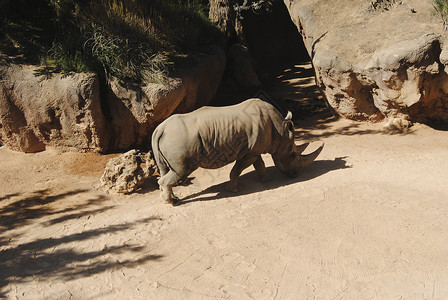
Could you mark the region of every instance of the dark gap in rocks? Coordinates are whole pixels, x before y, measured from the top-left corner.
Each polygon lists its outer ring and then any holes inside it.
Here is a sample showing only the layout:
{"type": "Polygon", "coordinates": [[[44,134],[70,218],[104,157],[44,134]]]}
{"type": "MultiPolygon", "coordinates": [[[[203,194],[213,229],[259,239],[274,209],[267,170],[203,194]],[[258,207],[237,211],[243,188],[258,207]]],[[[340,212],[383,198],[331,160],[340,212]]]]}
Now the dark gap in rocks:
{"type": "MultiPolygon", "coordinates": [[[[303,39],[296,26],[292,21],[286,6],[282,1],[273,1],[271,9],[257,13],[250,9],[243,12],[241,22],[243,35],[241,43],[245,44],[252,58],[251,62],[253,69],[258,76],[261,86],[240,86],[235,78],[230,66],[232,62],[228,55],[228,65],[221,85],[216,96],[210,105],[219,106],[236,104],[249,98],[261,95],[269,98],[278,105],[283,113],[291,111],[296,122],[317,113],[322,114],[325,118],[334,116],[333,110],[329,108],[326,101],[317,86],[315,80],[315,74],[309,54],[304,44],[303,39]]],[[[242,74],[248,74],[247,70],[243,70],[242,74]]],[[[241,67],[241,62],[236,67],[241,67]]]]}

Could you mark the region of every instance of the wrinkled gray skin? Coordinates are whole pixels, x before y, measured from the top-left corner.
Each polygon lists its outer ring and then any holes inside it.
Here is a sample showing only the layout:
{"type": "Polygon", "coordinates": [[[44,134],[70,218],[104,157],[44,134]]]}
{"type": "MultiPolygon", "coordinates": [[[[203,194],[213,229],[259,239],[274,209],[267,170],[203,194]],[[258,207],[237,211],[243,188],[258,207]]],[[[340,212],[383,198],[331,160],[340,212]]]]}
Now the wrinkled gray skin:
{"type": "Polygon", "coordinates": [[[238,178],[243,170],[253,164],[259,177],[264,177],[266,170],[261,154],[267,153],[271,154],[275,164],[282,172],[291,177],[297,176],[299,170],[312,162],[321,152],[323,145],[314,152],[307,155],[300,155],[309,143],[297,147],[294,142],[294,129],[290,114],[285,118],[270,104],[259,99],[249,99],[239,104],[225,107],[203,107],[187,114],[177,114],[168,118],[155,129],[152,138],[152,146],[155,160],[159,168],[161,177],[158,182],[161,190],[163,200],[174,205],[178,203],[178,199],[173,195],[172,187],[184,179],[199,167],[210,169],[219,168],[232,162],[236,162],[230,174],[229,190],[238,191],[238,178]]]}

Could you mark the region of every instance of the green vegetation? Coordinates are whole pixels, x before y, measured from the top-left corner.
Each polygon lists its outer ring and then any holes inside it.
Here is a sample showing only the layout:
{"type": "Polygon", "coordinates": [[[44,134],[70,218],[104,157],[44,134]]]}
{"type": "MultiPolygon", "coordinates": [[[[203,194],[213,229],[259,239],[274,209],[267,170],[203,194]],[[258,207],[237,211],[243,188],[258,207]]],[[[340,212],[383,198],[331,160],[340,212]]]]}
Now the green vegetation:
{"type": "Polygon", "coordinates": [[[4,58],[42,65],[62,71],[93,71],[106,76],[114,76],[124,80],[162,82],[169,73],[179,57],[185,57],[205,46],[217,42],[220,37],[220,33],[207,18],[208,0],[55,0],[0,0],[0,9],[3,13],[0,20],[1,31],[0,38],[0,54],[4,58]]]}
{"type": "Polygon", "coordinates": [[[448,0],[434,0],[434,5],[435,9],[439,12],[442,18],[444,25],[445,30],[447,29],[448,17],[448,0]]]}
{"type": "Polygon", "coordinates": [[[243,19],[243,13],[250,10],[257,14],[259,14],[265,12],[270,12],[271,9],[273,5],[273,0],[243,0],[241,4],[238,4],[238,3],[234,5],[234,9],[236,13],[238,18],[243,19]]]}

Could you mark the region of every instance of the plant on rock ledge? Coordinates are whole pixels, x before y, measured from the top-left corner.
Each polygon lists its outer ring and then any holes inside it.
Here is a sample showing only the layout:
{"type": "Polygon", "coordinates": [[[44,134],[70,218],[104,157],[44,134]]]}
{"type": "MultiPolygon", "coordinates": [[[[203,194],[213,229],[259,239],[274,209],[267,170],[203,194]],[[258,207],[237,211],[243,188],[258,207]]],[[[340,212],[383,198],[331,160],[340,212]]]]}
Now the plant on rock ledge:
{"type": "Polygon", "coordinates": [[[445,32],[448,28],[448,0],[434,0],[434,7],[440,14],[442,18],[445,32]]]}

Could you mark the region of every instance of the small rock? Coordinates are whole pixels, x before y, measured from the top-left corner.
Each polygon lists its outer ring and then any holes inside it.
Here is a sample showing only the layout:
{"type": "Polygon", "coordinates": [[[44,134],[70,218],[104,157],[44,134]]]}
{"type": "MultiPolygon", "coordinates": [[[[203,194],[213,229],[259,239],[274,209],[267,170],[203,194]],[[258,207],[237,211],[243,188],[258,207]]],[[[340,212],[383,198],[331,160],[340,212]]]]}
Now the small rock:
{"type": "Polygon", "coordinates": [[[407,131],[413,125],[412,122],[403,118],[390,118],[390,119],[386,121],[385,125],[383,125],[383,131],[387,133],[402,133],[407,131]]]}
{"type": "Polygon", "coordinates": [[[100,180],[102,186],[109,192],[129,194],[137,190],[146,180],[157,172],[157,168],[151,151],[146,155],[140,151],[133,149],[117,157],[110,160],[107,164],[104,172],[100,180]]]}
{"type": "Polygon", "coordinates": [[[145,164],[144,171],[146,175],[144,176],[149,177],[157,175],[160,175],[159,172],[157,165],[154,158],[153,153],[152,151],[148,151],[148,152],[145,157],[145,164]]]}

